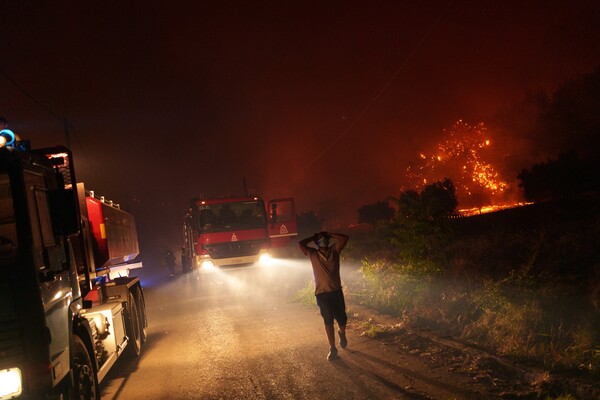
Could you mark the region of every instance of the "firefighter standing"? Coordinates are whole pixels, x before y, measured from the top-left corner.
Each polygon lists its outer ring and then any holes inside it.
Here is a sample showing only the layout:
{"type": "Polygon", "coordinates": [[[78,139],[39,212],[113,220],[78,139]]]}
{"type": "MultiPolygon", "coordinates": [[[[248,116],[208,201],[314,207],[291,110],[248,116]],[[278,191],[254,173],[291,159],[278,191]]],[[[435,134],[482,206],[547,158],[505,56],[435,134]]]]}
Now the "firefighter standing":
{"type": "Polygon", "coordinates": [[[175,256],[171,250],[167,248],[163,257],[163,265],[166,265],[168,268],[170,276],[174,276],[175,270],[175,262],[176,264],[175,256]]]}
{"type": "Polygon", "coordinates": [[[186,251],[185,246],[182,246],[180,250],[181,254],[181,258],[182,272],[186,274],[190,271],[189,270],[188,258],[186,254],[186,251]]]}
{"type": "Polygon", "coordinates": [[[347,244],[348,236],[338,233],[320,232],[299,242],[299,248],[305,255],[309,256],[313,269],[315,284],[315,296],[325,325],[325,329],[330,349],[327,359],[334,360],[338,357],[335,342],[334,319],[338,324],[339,343],[342,348],[347,347],[346,330],[347,317],[345,309],[345,302],[342,290],[340,274],[340,253],[347,244]],[[312,241],[319,247],[317,248],[308,246],[312,241]]]}

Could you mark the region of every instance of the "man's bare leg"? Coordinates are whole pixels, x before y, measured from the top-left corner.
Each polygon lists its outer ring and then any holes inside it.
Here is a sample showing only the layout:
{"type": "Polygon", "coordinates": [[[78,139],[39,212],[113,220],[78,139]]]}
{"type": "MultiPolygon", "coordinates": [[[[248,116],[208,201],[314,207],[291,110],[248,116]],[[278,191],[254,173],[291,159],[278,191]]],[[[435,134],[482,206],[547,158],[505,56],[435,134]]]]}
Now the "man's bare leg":
{"type": "Polygon", "coordinates": [[[345,348],[346,348],[347,344],[346,333],[346,325],[339,325],[338,323],[339,329],[339,331],[338,331],[340,338],[340,347],[345,348]]]}
{"type": "Polygon", "coordinates": [[[328,360],[332,360],[337,358],[337,349],[335,345],[335,336],[334,325],[332,324],[325,324],[325,329],[327,337],[330,347],[330,351],[327,357],[328,360]]]}

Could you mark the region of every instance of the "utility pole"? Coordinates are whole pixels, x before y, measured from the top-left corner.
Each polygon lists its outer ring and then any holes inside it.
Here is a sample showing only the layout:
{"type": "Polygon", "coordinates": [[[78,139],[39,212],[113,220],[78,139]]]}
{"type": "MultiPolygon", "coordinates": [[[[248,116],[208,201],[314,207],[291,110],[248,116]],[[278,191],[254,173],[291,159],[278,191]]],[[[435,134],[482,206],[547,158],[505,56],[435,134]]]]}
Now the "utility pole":
{"type": "Polygon", "coordinates": [[[69,135],[68,126],[68,122],[66,117],[64,118],[63,119],[64,128],[65,140],[65,144],[68,149],[71,149],[70,137],[69,135]]]}

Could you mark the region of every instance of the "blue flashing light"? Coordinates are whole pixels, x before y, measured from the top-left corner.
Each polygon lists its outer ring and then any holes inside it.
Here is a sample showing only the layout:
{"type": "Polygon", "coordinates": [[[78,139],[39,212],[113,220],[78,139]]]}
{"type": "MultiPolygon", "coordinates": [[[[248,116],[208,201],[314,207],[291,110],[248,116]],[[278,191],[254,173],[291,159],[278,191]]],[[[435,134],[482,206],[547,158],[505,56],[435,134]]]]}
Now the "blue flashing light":
{"type": "Polygon", "coordinates": [[[16,134],[15,136],[14,132],[9,129],[4,129],[0,131],[0,136],[1,136],[5,137],[6,141],[6,146],[12,146],[15,142],[16,134]]]}

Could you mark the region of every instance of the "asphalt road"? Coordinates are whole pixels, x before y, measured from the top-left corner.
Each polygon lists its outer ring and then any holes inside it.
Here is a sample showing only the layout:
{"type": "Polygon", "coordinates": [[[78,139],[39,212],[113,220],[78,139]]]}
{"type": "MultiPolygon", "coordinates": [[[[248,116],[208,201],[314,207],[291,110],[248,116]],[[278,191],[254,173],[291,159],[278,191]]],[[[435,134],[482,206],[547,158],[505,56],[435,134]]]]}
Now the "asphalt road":
{"type": "Polygon", "coordinates": [[[207,274],[192,273],[171,278],[163,271],[148,269],[141,273],[150,325],[148,339],[138,360],[119,360],[118,368],[111,372],[101,386],[103,399],[131,400],[136,399],[440,399],[485,398],[480,388],[471,385],[468,377],[452,374],[427,364],[419,354],[403,351],[401,342],[391,346],[363,335],[364,325],[349,305],[348,349],[339,351],[340,359],[334,362],[326,361],[328,348],[321,318],[316,308],[293,299],[312,280],[312,272],[307,260],[298,260],[283,260],[271,266],[256,266],[207,274]]]}

